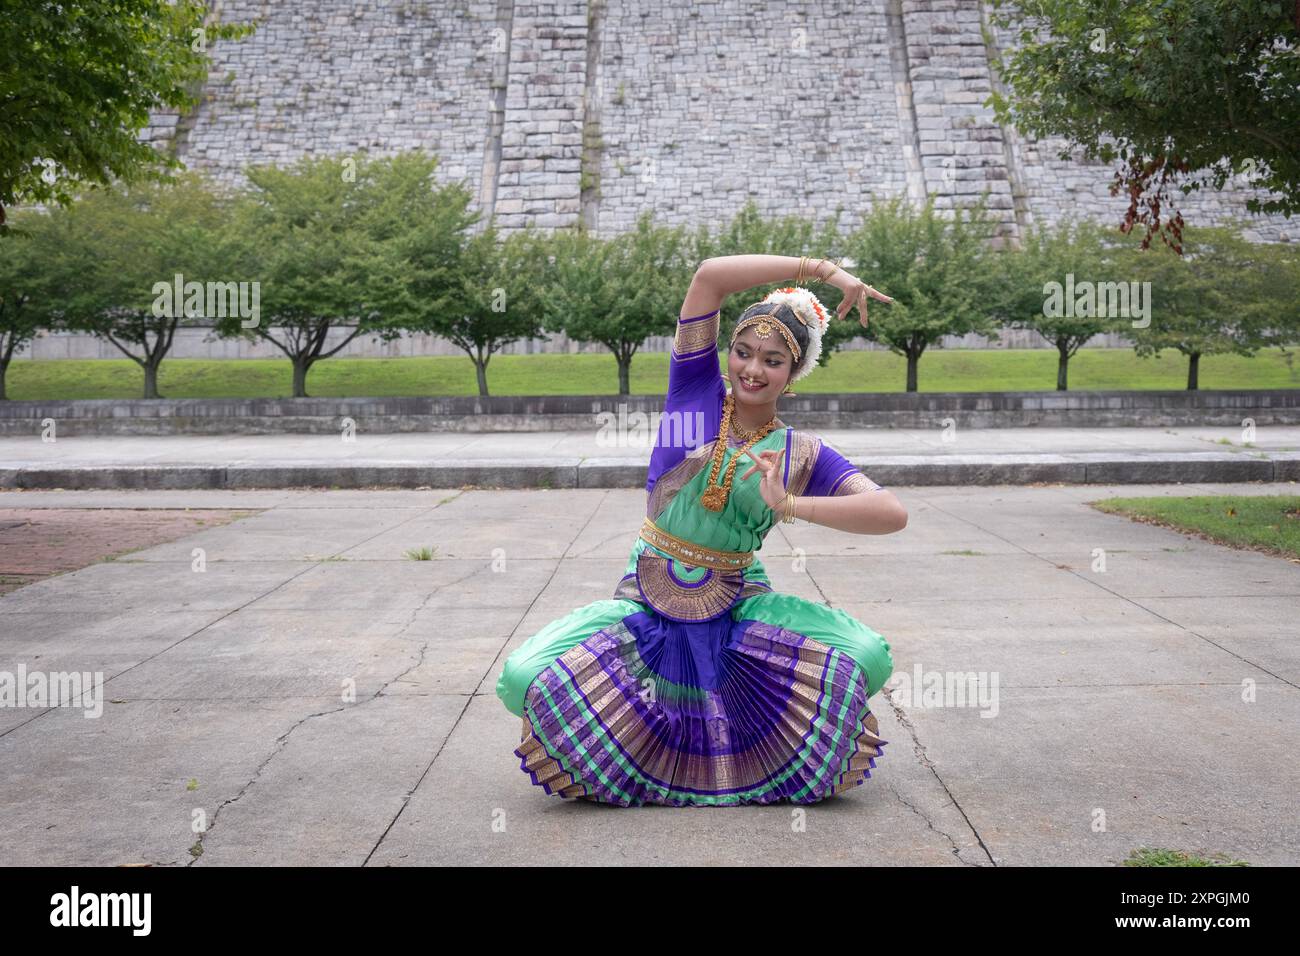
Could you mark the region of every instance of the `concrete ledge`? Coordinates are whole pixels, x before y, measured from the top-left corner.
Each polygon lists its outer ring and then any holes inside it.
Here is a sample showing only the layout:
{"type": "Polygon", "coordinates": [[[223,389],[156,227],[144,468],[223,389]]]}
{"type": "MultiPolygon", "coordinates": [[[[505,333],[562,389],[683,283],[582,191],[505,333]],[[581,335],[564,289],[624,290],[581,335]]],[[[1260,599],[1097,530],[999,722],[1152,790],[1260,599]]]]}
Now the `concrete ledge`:
{"type": "MultiPolygon", "coordinates": [[[[235,489],[314,487],[351,489],[377,487],[410,488],[644,488],[648,468],[618,459],[517,460],[470,460],[420,464],[380,461],[261,463],[244,465],[170,464],[146,465],[32,465],[0,470],[0,489],[117,489],[235,489]]],[[[1093,484],[1203,483],[1300,480],[1300,453],[1266,458],[1247,458],[1227,453],[1152,454],[1121,456],[1100,453],[1071,455],[902,456],[853,461],[884,487],[1052,483],[1093,484]]]]}
{"type": "MultiPolygon", "coordinates": [[[[349,418],[360,433],[453,432],[587,431],[603,427],[658,427],[653,417],[663,409],[663,395],[557,396],[221,399],[78,400],[54,402],[0,401],[0,436],[39,435],[44,419],[55,419],[59,436],[115,435],[339,433],[349,418]]],[[[1300,424],[1300,389],[1063,392],[833,393],[782,397],[780,417],[795,428],[825,429],[937,427],[948,417],[960,428],[1220,425],[1238,427],[1249,417],[1257,426],[1300,424]]]]}
{"type": "Polygon", "coordinates": [[[1300,481],[1300,460],[1296,459],[1280,459],[1274,461],[1275,480],[1282,481],[1300,481]]]}

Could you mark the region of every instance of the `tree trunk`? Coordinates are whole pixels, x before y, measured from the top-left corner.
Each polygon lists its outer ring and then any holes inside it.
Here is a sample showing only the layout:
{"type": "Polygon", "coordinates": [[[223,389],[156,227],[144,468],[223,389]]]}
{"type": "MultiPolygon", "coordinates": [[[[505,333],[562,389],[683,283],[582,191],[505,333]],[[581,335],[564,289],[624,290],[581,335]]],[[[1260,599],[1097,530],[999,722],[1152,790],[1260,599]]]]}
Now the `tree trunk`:
{"type": "Polygon", "coordinates": [[[0,401],[7,400],[6,387],[6,376],[9,365],[16,350],[16,334],[8,339],[0,333],[0,401]]]}
{"type": "Polygon", "coordinates": [[[907,356],[907,375],[906,392],[916,392],[918,389],[918,376],[917,372],[920,354],[908,351],[907,356]]]}
{"type": "Polygon", "coordinates": [[[1058,362],[1057,389],[1062,391],[1067,390],[1068,368],[1069,354],[1068,345],[1062,345],[1058,344],[1058,362]]]}
{"type": "Polygon", "coordinates": [[[1200,353],[1193,353],[1189,356],[1188,377],[1187,390],[1198,390],[1198,374],[1200,353]]]}
{"type": "Polygon", "coordinates": [[[158,366],[150,362],[145,362],[142,367],[144,372],[144,384],[143,397],[147,399],[156,399],[161,397],[158,392],[157,385],[157,378],[158,366]]]}
{"type": "Polygon", "coordinates": [[[486,361],[482,361],[476,358],[475,363],[476,373],[479,392],[480,397],[487,397],[489,393],[486,376],[486,361]]]}
{"type": "Polygon", "coordinates": [[[310,361],[303,357],[293,358],[293,397],[308,397],[305,388],[306,377],[311,365],[310,361]]]}
{"type": "Polygon", "coordinates": [[[618,366],[619,386],[619,395],[630,395],[630,370],[631,358],[617,357],[618,366]]]}

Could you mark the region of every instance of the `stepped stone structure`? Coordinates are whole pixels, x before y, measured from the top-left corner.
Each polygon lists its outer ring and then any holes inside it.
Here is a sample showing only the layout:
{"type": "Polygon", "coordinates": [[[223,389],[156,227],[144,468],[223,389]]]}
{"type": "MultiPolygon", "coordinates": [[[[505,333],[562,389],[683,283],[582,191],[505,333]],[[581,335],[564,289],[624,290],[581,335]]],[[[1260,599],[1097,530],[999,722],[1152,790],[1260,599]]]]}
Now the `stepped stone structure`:
{"type": "MultiPolygon", "coordinates": [[[[443,156],[442,176],[469,183],[481,209],[503,228],[587,225],[602,235],[626,231],[646,209],[664,223],[722,223],[750,197],[773,216],[798,211],[824,220],[841,203],[848,227],[876,200],[902,194],[949,208],[987,189],[1005,234],[1014,236],[1034,222],[1080,215],[1117,221],[1126,199],[1108,196],[1109,168],[1056,158],[1062,143],[1029,139],[997,124],[984,102],[997,79],[989,58],[1012,38],[994,25],[982,0],[865,0],[825,3],[678,2],[666,0],[319,0],[299,5],[270,0],[212,0],[212,12],[226,21],[255,21],[259,29],[241,41],[216,43],[202,104],[192,116],[156,116],[149,136],[171,141],[186,163],[235,180],[247,163],[285,163],[307,154],[428,149],[443,156]]],[[[1246,216],[1247,184],[1177,198],[1187,220],[1204,222],[1246,216]]],[[[1253,239],[1289,242],[1296,227],[1279,217],[1251,217],[1253,239]]]]}
{"type": "MultiPolygon", "coordinates": [[[[719,227],[752,197],[764,214],[802,213],[822,222],[842,205],[841,226],[852,229],[874,202],[901,195],[950,209],[987,189],[1000,233],[1012,242],[1034,223],[1081,216],[1118,223],[1127,200],[1109,195],[1110,168],[1057,157],[1062,142],[1030,139],[998,124],[983,103],[998,80],[989,59],[1012,38],[994,27],[982,0],[834,0],[828,3],[755,3],[736,0],[333,0],[212,0],[212,13],[226,21],[256,21],[257,32],[241,41],[216,43],[201,106],[189,116],[155,115],[146,135],[197,168],[236,182],[247,164],[286,163],[305,155],[428,149],[442,156],[439,176],[468,183],[480,211],[504,229],[585,225],[601,236],[626,232],[646,209],[661,223],[719,227]]],[[[1249,220],[1248,237],[1260,242],[1295,241],[1296,226],[1283,217],[1248,216],[1249,184],[1237,181],[1232,189],[1175,195],[1187,221],[1249,220]]],[[[393,348],[356,341],[345,354],[388,354],[393,348]]]]}

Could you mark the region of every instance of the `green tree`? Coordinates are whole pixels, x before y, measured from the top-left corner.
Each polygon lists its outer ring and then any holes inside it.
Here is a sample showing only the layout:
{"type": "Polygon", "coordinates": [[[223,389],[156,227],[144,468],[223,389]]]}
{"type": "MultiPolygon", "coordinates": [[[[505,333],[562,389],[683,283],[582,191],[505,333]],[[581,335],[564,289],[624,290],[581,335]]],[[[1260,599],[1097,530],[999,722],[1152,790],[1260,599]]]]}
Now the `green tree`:
{"type": "Polygon", "coordinates": [[[197,104],[197,93],[209,70],[208,43],[247,35],[254,29],[249,24],[221,24],[200,0],[8,0],[0,5],[0,209],[0,230],[5,228],[5,207],[23,203],[66,204],[81,186],[163,175],[181,164],[138,138],[152,111],[167,108],[187,110],[197,104]]]}
{"type": "Polygon", "coordinates": [[[563,332],[576,341],[601,343],[615,356],[618,374],[618,395],[630,393],[630,369],[633,357],[648,335],[673,335],[685,284],[690,281],[684,251],[686,241],[684,230],[655,226],[649,212],[641,214],[634,230],[610,239],[595,238],[584,232],[556,233],[549,244],[550,267],[541,290],[546,330],[563,332]]]}
{"type": "Polygon", "coordinates": [[[49,248],[44,258],[62,326],[101,337],[138,364],[144,374],[143,398],[158,398],[157,373],[180,325],[202,326],[211,300],[206,291],[206,283],[220,277],[216,238],[226,222],[228,199],[200,174],[186,173],[169,183],[140,182],[131,186],[92,190],[67,208],[55,208],[48,223],[49,248]],[[182,283],[202,283],[204,291],[174,296],[178,275],[182,283]]]}
{"type": "Polygon", "coordinates": [[[1253,293],[1258,295],[1259,321],[1265,327],[1264,336],[1268,345],[1282,348],[1284,352],[1287,345],[1300,344],[1300,248],[1293,243],[1269,243],[1257,245],[1256,252],[1262,266],[1252,280],[1255,284],[1253,293]]]}
{"type": "Polygon", "coordinates": [[[1124,191],[1130,202],[1122,227],[1126,233],[1137,221],[1146,225],[1143,249],[1156,232],[1179,253],[1183,218],[1176,212],[1160,222],[1167,186],[1176,185],[1186,194],[1201,188],[1207,178],[1216,191],[1235,173],[1248,173],[1258,188],[1275,192],[1276,198],[1247,200],[1249,211],[1290,213],[1300,208],[1300,8],[1274,0],[1184,0],[1149,3],[1120,3],[1104,0],[994,0],[993,23],[1016,31],[1016,46],[994,62],[1008,92],[988,97],[998,120],[1034,137],[1059,136],[1069,141],[1059,158],[1081,149],[1088,160],[1121,161],[1111,192],[1124,191]]]}
{"type": "Polygon", "coordinates": [[[1188,228],[1183,257],[1161,247],[1134,251],[1136,271],[1149,286],[1151,304],[1149,325],[1135,324],[1130,333],[1138,356],[1149,356],[1173,347],[1188,358],[1187,390],[1198,389],[1199,359],[1204,355],[1231,353],[1250,356],[1267,345],[1278,344],[1294,332],[1295,286],[1290,285],[1290,300],[1272,298],[1287,295],[1288,274],[1285,263],[1270,246],[1245,241],[1234,224],[1228,226],[1188,228]]]}
{"type": "Polygon", "coordinates": [[[924,351],[947,335],[993,334],[996,328],[993,303],[995,279],[991,270],[989,241],[992,231],[985,195],[972,205],[955,211],[950,219],[937,213],[933,196],[918,210],[900,196],[875,205],[858,228],[844,238],[843,245],[853,265],[851,271],[894,300],[889,306],[872,309],[865,338],[880,342],[907,360],[906,391],[918,391],[918,363],[924,351]]]}
{"type": "Polygon", "coordinates": [[[378,159],[345,156],[305,157],[290,167],[258,166],[245,170],[251,187],[240,196],[225,251],[227,272],[257,280],[260,288],[261,318],[254,326],[229,316],[217,323],[220,336],[267,340],[291,360],[293,397],[305,397],[308,373],[317,362],[333,356],[362,334],[389,341],[400,333],[395,319],[402,313],[405,283],[410,282],[413,223],[426,227],[421,217],[429,206],[413,207],[417,194],[431,192],[436,158],[414,154],[378,159]]]}
{"type": "Polygon", "coordinates": [[[50,237],[48,217],[38,212],[27,211],[16,214],[12,219],[9,234],[0,238],[0,401],[6,398],[6,373],[15,354],[29,343],[41,329],[53,325],[52,309],[56,301],[51,289],[48,259],[54,250],[50,237]]]}
{"type": "Polygon", "coordinates": [[[447,339],[466,353],[474,364],[480,396],[488,396],[487,369],[492,355],[511,342],[543,334],[543,286],[548,263],[547,243],[531,228],[515,231],[502,239],[494,223],[489,223],[482,231],[465,235],[450,262],[450,277],[441,298],[429,298],[406,310],[397,322],[407,330],[437,335],[447,339]]]}
{"type": "Polygon", "coordinates": [[[474,194],[464,181],[439,184],[435,179],[438,157],[414,150],[369,165],[372,200],[360,224],[383,251],[376,259],[380,270],[373,277],[384,326],[398,330],[406,329],[408,319],[419,319],[427,309],[446,307],[454,290],[459,289],[458,258],[469,230],[481,220],[481,214],[470,209],[474,194]]]}
{"type": "Polygon", "coordinates": [[[1121,261],[1107,247],[1105,231],[1098,225],[1087,219],[1074,222],[1062,219],[1052,228],[1040,226],[1026,233],[1019,249],[1003,249],[993,259],[998,280],[991,302],[1004,325],[1035,330],[1054,345],[1058,353],[1057,390],[1068,390],[1068,362],[1083,344],[1100,333],[1127,330],[1130,321],[1111,309],[1111,290],[1132,278],[1122,274],[1121,261]]]}

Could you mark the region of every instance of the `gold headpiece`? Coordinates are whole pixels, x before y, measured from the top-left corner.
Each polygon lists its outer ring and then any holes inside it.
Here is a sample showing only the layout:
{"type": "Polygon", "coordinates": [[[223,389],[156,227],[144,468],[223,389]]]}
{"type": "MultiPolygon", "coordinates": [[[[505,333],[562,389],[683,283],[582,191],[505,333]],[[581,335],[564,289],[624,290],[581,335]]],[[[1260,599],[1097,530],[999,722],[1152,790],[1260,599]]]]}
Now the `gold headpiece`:
{"type": "MultiPolygon", "coordinates": [[[[756,335],[761,339],[769,338],[774,328],[781,333],[790,349],[796,364],[798,363],[801,353],[800,347],[788,327],[770,312],[753,314],[739,322],[734,329],[732,335],[733,342],[740,332],[751,326],[755,326],[756,335]]],[[[798,317],[800,321],[806,325],[802,317],[798,317]]]]}

